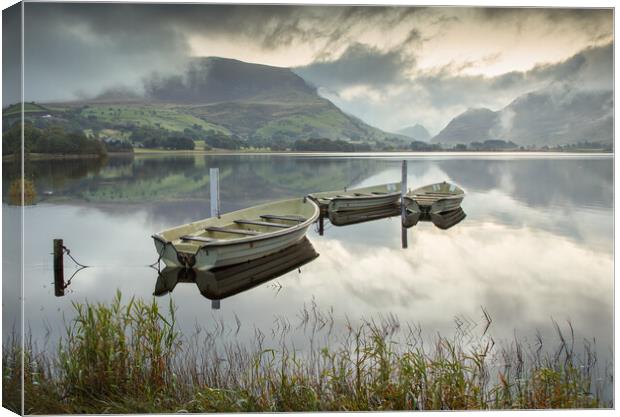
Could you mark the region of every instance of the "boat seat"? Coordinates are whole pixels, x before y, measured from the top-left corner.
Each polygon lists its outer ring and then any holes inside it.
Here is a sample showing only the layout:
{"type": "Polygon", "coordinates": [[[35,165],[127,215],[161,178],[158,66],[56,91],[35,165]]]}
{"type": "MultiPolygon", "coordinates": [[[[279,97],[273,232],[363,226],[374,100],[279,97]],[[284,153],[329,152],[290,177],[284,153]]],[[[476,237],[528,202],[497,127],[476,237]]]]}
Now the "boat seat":
{"type": "Polygon", "coordinates": [[[264,219],[271,220],[279,220],[292,221],[303,222],[307,221],[307,219],[301,216],[287,215],[279,215],[265,214],[267,215],[262,215],[259,217],[264,219]]]}
{"type": "Polygon", "coordinates": [[[362,193],[354,193],[355,196],[372,196],[372,194],[362,193]]]}
{"type": "Polygon", "coordinates": [[[279,223],[265,222],[261,221],[243,220],[234,220],[235,223],[238,224],[254,225],[267,227],[284,228],[288,228],[293,226],[285,224],[279,223]]]}
{"type": "Polygon", "coordinates": [[[209,238],[205,237],[186,235],[185,235],[180,237],[181,240],[185,240],[203,242],[208,243],[217,241],[218,239],[209,238]]]}
{"type": "Polygon", "coordinates": [[[448,193],[440,192],[429,192],[424,194],[430,195],[447,196],[451,196],[456,194],[452,193],[446,192],[448,193]]]}
{"type": "Polygon", "coordinates": [[[261,234],[260,232],[248,230],[236,229],[220,227],[214,226],[212,226],[205,229],[206,230],[210,232],[215,232],[226,233],[243,235],[248,236],[253,236],[261,234]]]}
{"type": "Polygon", "coordinates": [[[388,193],[384,192],[373,192],[370,194],[379,195],[384,195],[388,193]]]}

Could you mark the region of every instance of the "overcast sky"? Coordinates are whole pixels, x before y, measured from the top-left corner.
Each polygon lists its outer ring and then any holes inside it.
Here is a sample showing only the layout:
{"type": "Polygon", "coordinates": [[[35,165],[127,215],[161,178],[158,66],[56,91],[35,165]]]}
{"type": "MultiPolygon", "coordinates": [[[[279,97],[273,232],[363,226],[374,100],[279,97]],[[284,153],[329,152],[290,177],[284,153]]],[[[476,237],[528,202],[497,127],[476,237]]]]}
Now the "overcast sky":
{"type": "MultiPolygon", "coordinates": [[[[128,86],[139,88],[144,77],[155,71],[162,73],[180,71],[190,56],[218,56],[271,65],[290,67],[319,88],[320,93],[345,110],[380,128],[393,131],[419,122],[435,134],[453,117],[470,107],[502,108],[520,94],[552,83],[571,82],[581,88],[612,89],[613,15],[611,9],[554,9],[375,7],[185,5],[143,4],[91,4],[25,3],[25,92],[27,100],[45,101],[78,98],[96,94],[109,87],[128,86]]],[[[5,87],[3,97],[4,105],[18,100],[5,87]]]]}

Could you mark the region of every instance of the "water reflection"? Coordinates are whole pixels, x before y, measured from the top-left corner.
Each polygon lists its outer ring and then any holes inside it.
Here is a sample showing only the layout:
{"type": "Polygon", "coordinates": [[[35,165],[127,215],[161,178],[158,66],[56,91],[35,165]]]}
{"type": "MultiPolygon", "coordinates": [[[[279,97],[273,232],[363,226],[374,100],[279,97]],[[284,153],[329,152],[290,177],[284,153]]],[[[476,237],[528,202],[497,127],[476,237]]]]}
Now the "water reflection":
{"type": "MultiPolygon", "coordinates": [[[[339,227],[346,226],[394,217],[401,217],[401,208],[398,206],[389,206],[367,210],[348,211],[338,212],[329,212],[328,217],[331,224],[339,227]]],[[[442,230],[446,230],[460,223],[466,216],[465,212],[461,207],[455,208],[457,209],[436,213],[425,212],[420,210],[407,210],[402,219],[403,227],[407,229],[416,225],[419,221],[426,222],[430,222],[442,230]]],[[[323,235],[320,224],[319,225],[319,234],[323,235]]]]}
{"type": "Polygon", "coordinates": [[[300,242],[272,255],[239,264],[216,268],[206,271],[183,268],[173,268],[167,267],[159,272],[155,286],[154,295],[161,296],[173,291],[178,283],[195,283],[201,295],[211,300],[220,300],[240,293],[279,277],[312,261],[319,256],[308,239],[304,238],[300,242]]]}
{"type": "Polygon", "coordinates": [[[367,222],[390,217],[400,216],[401,210],[399,206],[388,206],[367,210],[329,212],[328,216],[330,223],[336,226],[344,226],[367,222]]]}
{"type": "Polygon", "coordinates": [[[467,216],[463,209],[460,206],[459,208],[452,210],[437,213],[433,213],[420,211],[408,211],[404,217],[403,222],[403,226],[406,228],[410,228],[416,225],[419,221],[426,222],[430,222],[440,229],[447,230],[461,222],[467,216]]]}
{"type": "MultiPolygon", "coordinates": [[[[557,336],[549,318],[571,321],[577,339],[595,337],[603,355],[611,345],[613,324],[613,158],[475,159],[461,158],[410,159],[408,184],[414,186],[447,180],[459,184],[468,194],[461,207],[468,218],[443,231],[432,221],[421,220],[405,233],[409,249],[403,250],[401,218],[396,210],[393,216],[365,221],[325,219],[324,237],[311,230],[307,237],[321,257],[303,266],[303,276],[291,272],[278,276],[278,292],[267,281],[225,299],[223,309],[214,311],[194,284],[173,286],[174,291],[156,300],[165,305],[170,297],[178,307],[179,331],[191,333],[197,321],[203,324],[217,320],[234,325],[237,316],[243,325],[235,339],[242,342],[254,338],[254,328],[270,330],[276,314],[294,321],[301,307],[315,303],[319,309],[334,308],[336,330],[350,320],[392,313],[405,322],[419,323],[431,336],[437,332],[448,335],[454,330],[453,317],[465,315],[476,321],[483,305],[493,319],[493,337],[498,340],[532,336],[538,328],[551,345],[557,336]],[[335,223],[351,223],[336,228],[335,223]],[[535,177],[543,174],[551,180],[535,177]]],[[[392,182],[400,177],[400,160],[258,156],[142,158],[122,162],[110,160],[100,169],[82,170],[73,179],[53,162],[42,163],[33,179],[37,192],[37,205],[26,207],[3,206],[3,225],[4,329],[19,328],[20,256],[16,243],[23,209],[25,229],[25,320],[34,337],[62,333],[62,322],[73,317],[72,301],[109,302],[119,288],[125,297],[151,299],[157,274],[146,266],[154,261],[151,233],[209,216],[208,187],[204,186],[209,167],[227,167],[226,178],[222,178],[222,212],[227,212],[266,201],[303,195],[309,192],[392,182]],[[54,297],[50,242],[61,236],[79,261],[93,266],[77,274],[63,297],[54,297]],[[143,199],[138,183],[149,188],[143,199]],[[45,172],[55,175],[51,181],[45,172]]]]}

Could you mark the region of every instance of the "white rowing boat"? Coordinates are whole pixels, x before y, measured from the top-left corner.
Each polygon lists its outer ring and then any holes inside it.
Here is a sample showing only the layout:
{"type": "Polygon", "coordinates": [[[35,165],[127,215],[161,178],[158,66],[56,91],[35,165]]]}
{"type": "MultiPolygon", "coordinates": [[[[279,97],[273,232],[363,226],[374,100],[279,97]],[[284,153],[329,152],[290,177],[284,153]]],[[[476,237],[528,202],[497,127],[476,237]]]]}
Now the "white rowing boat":
{"type": "Polygon", "coordinates": [[[313,193],[307,196],[318,204],[322,211],[330,213],[343,211],[366,210],[399,204],[401,185],[400,183],[390,183],[376,186],[347,190],[313,193]]]}
{"type": "Polygon", "coordinates": [[[424,186],[409,192],[404,197],[406,206],[410,206],[414,201],[422,212],[437,213],[453,210],[458,208],[465,196],[465,192],[459,187],[449,183],[445,182],[424,186]]]}
{"type": "Polygon", "coordinates": [[[159,258],[169,267],[195,268],[203,271],[218,267],[237,264],[270,255],[298,242],[305,236],[308,228],[319,217],[319,207],[311,199],[297,198],[264,204],[206,219],[168,229],[152,235],[159,258]]]}

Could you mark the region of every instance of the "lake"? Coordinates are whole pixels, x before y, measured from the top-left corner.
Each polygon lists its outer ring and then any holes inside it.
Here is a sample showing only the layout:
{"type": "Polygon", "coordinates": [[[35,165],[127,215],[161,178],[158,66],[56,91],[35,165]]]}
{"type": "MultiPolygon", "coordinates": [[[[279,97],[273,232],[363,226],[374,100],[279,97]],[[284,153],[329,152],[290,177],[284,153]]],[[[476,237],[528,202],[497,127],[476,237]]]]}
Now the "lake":
{"type": "MultiPolygon", "coordinates": [[[[268,332],[274,327],[303,321],[304,310],[329,316],[329,331],[335,335],[350,321],[378,318],[418,324],[426,335],[453,333],[457,326],[484,327],[484,309],[493,320],[490,331],[496,341],[535,340],[537,332],[552,345],[559,340],[553,321],[569,334],[568,321],[574,327],[576,346],[585,338],[595,339],[599,357],[611,362],[613,337],[613,156],[529,155],[446,155],[418,156],[393,154],[361,156],[293,155],[236,155],[138,156],[134,158],[111,158],[104,162],[76,160],[28,162],[25,168],[36,189],[35,204],[23,209],[25,240],[24,278],[25,324],[36,340],[59,333],[64,321],[73,317],[72,301],[110,302],[118,289],[126,300],[133,296],[152,299],[159,273],[148,266],[158,258],[150,235],[160,230],[209,216],[209,168],[220,168],[221,210],[226,212],[278,199],[301,196],[306,193],[400,181],[402,159],[407,159],[409,188],[445,180],[459,184],[468,194],[461,205],[467,218],[445,231],[426,221],[406,231],[407,247],[403,249],[400,219],[396,217],[339,227],[326,223],[322,237],[314,226],[307,236],[319,257],[283,275],[221,300],[218,305],[202,295],[195,283],[178,283],[172,292],[156,298],[163,305],[175,302],[180,330],[190,333],[198,326],[222,326],[222,338],[243,342],[254,338],[256,328],[268,332]],[[75,274],[63,297],[53,295],[52,239],[61,237],[77,261],[92,266],[75,274]]],[[[7,191],[18,175],[16,165],[4,162],[3,191],[3,314],[4,340],[13,326],[19,327],[19,252],[20,208],[13,205],[7,191]]],[[[74,271],[72,262],[65,258],[66,278],[74,271]]],[[[295,338],[302,348],[305,338],[301,335],[295,338]]]]}

